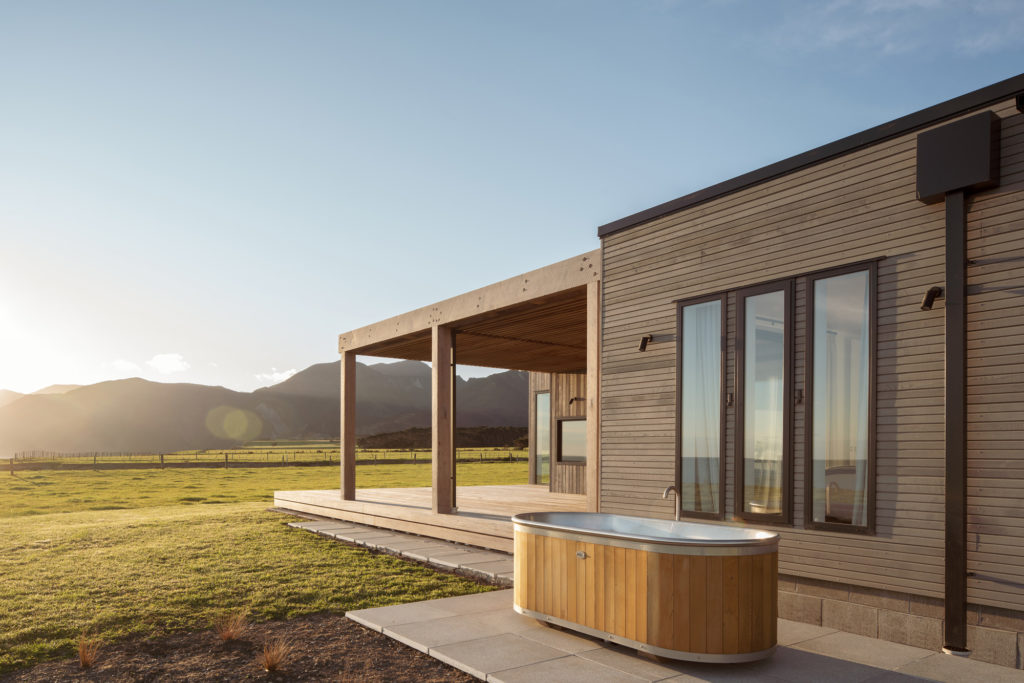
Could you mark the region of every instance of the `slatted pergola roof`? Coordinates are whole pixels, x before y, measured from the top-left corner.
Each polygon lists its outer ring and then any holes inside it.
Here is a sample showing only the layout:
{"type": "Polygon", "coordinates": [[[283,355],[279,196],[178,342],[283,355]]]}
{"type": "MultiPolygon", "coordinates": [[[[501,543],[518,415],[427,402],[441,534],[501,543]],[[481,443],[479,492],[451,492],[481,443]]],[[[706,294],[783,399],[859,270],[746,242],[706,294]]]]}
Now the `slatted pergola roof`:
{"type": "Polygon", "coordinates": [[[586,371],[587,365],[587,285],[601,280],[600,249],[582,255],[339,335],[339,350],[361,355],[430,361],[434,326],[446,326],[454,332],[456,360],[460,364],[544,372],[586,371]]]}

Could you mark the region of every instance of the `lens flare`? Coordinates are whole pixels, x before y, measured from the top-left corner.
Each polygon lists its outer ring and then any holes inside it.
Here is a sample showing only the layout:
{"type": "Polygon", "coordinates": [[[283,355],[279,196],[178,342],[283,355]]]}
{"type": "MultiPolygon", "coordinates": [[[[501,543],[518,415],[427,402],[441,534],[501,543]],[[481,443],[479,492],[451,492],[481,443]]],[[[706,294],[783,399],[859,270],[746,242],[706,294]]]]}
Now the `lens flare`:
{"type": "Polygon", "coordinates": [[[206,419],[206,426],[209,432],[217,437],[242,442],[252,440],[259,436],[262,430],[262,420],[258,415],[250,411],[230,406],[219,406],[208,412],[206,419]]]}

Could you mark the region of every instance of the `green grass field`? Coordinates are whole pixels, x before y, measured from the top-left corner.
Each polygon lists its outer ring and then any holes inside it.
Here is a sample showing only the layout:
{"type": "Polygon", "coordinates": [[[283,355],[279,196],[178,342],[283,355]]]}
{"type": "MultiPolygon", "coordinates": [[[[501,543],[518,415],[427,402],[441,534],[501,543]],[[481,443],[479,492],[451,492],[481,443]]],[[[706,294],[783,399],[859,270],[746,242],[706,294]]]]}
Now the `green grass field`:
{"type": "MultiPolygon", "coordinates": [[[[286,467],[282,468],[161,470],[43,471],[0,476],[0,674],[49,658],[71,656],[76,638],[86,629],[104,641],[210,627],[213,618],[228,610],[245,609],[253,620],[285,618],[323,611],[341,611],[488,590],[475,583],[385,555],[379,555],[286,527],[289,516],[267,511],[274,489],[335,488],[339,484],[336,467],[286,467]]],[[[361,466],[356,475],[360,487],[429,486],[430,466],[426,464],[361,466]]],[[[526,463],[459,464],[459,484],[525,483],[526,463]]]]}

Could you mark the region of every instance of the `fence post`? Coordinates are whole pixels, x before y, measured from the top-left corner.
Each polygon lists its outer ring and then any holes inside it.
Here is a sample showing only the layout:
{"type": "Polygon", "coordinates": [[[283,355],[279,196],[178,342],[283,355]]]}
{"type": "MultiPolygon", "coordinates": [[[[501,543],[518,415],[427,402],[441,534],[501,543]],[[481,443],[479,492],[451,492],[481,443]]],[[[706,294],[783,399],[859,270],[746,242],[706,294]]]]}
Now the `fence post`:
{"type": "Polygon", "coordinates": [[[224,454],[224,467],[227,468],[228,466],[228,454],[226,451],[224,454]]]}
{"type": "Polygon", "coordinates": [[[159,456],[160,464],[161,469],[164,469],[164,454],[161,453],[159,456]]]}

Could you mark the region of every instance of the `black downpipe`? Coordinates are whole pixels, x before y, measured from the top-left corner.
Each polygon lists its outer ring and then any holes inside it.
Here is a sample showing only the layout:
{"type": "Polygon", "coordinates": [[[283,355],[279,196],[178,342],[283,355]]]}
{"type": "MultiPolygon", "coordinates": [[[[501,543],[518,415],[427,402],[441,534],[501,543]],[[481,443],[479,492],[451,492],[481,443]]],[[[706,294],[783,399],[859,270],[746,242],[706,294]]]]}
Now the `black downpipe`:
{"type": "Polygon", "coordinates": [[[966,554],[967,528],[966,355],[966,205],[965,190],[946,193],[945,351],[945,511],[945,649],[954,653],[967,651],[967,559],[966,554]]]}

